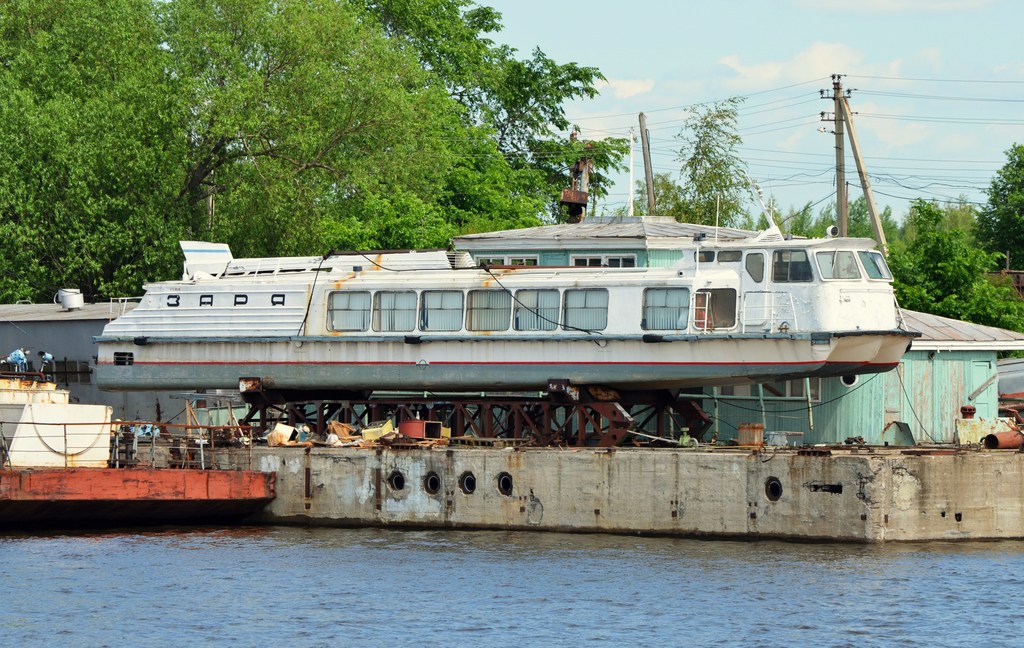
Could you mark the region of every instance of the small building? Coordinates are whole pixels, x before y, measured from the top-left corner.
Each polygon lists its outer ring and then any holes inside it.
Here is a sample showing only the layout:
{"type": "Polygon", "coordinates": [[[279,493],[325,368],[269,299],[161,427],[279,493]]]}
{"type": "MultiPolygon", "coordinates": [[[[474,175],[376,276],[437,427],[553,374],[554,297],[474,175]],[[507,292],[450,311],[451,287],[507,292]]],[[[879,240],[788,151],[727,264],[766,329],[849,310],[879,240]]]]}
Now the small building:
{"type": "Polygon", "coordinates": [[[902,311],[908,327],[921,333],[896,369],[886,373],[834,378],[817,378],[749,386],[722,387],[706,391],[703,407],[712,415],[718,438],[734,438],[740,425],[747,423],[762,424],[768,441],[811,444],[839,444],[856,439],[868,444],[910,445],[916,443],[953,443],[962,407],[973,407],[975,418],[991,421],[999,416],[997,356],[1001,352],[1024,350],[1024,334],[919,312],[902,311]]]}
{"type": "Polygon", "coordinates": [[[616,218],[589,218],[578,224],[551,225],[467,235],[453,238],[454,250],[468,252],[477,264],[508,265],[636,267],[668,267],[679,261],[684,254],[679,245],[680,239],[696,240],[734,240],[752,238],[759,233],[733,228],[719,228],[679,222],[670,217],[620,217],[616,218]]]}

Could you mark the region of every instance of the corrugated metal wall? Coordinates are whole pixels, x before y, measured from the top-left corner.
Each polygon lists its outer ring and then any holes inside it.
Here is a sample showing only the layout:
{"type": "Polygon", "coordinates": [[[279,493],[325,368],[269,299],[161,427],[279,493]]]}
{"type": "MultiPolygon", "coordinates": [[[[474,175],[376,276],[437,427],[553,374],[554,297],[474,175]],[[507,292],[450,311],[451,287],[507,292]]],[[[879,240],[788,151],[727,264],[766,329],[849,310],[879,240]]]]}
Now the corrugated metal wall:
{"type": "Polygon", "coordinates": [[[998,395],[996,381],[986,384],[996,371],[996,353],[989,351],[931,353],[924,351],[912,351],[906,355],[898,368],[888,373],[858,376],[854,385],[846,386],[840,378],[822,378],[820,400],[813,403],[813,431],[807,413],[806,399],[765,399],[763,412],[757,398],[708,400],[703,404],[707,412],[717,418],[718,439],[735,438],[738,426],[744,423],[765,423],[766,436],[775,431],[803,432],[803,437],[791,437],[791,442],[838,444],[852,437],[861,437],[869,444],[900,443],[900,435],[895,427],[885,428],[889,422],[898,421],[907,423],[917,443],[948,443],[953,441],[954,419],[960,417],[960,407],[969,404],[976,407],[976,417],[991,418],[998,416],[998,395]],[[967,398],[976,391],[978,395],[971,402],[967,398]]]}

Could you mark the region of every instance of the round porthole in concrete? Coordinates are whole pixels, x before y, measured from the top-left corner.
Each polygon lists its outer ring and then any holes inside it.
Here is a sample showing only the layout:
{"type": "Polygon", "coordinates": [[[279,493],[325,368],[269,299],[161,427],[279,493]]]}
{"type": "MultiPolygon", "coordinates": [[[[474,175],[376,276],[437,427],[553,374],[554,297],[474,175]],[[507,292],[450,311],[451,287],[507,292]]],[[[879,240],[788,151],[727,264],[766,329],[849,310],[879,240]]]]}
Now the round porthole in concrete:
{"type": "Polygon", "coordinates": [[[405,487],[405,477],[400,471],[394,470],[389,476],[387,482],[390,488],[395,491],[402,491],[405,487]]]}
{"type": "Polygon", "coordinates": [[[508,472],[501,472],[497,477],[496,481],[498,492],[504,496],[511,496],[513,491],[513,478],[508,472]]]}
{"type": "Polygon", "coordinates": [[[476,480],[474,474],[468,471],[461,474],[459,481],[459,485],[462,492],[468,495],[474,493],[476,486],[476,480]]]}
{"type": "Polygon", "coordinates": [[[777,477],[771,476],[765,481],[765,494],[768,500],[773,501],[778,501],[781,497],[783,490],[781,481],[777,477]]]}
{"type": "Polygon", "coordinates": [[[436,472],[430,471],[425,476],[423,480],[423,487],[426,492],[431,495],[437,494],[441,488],[441,480],[439,476],[436,472]]]}

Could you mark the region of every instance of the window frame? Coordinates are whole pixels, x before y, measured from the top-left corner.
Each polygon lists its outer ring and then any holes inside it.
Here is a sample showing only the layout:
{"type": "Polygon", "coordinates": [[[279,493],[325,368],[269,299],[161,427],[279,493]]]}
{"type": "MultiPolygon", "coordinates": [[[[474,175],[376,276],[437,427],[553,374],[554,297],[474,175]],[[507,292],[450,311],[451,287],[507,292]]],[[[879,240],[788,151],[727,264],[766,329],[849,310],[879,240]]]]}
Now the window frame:
{"type": "Polygon", "coordinates": [[[373,306],[374,302],[372,293],[367,290],[338,290],[329,292],[327,310],[328,330],[340,332],[368,332],[373,319],[373,306]],[[363,312],[363,323],[362,328],[342,327],[337,327],[337,313],[354,313],[363,312]],[[349,299],[349,305],[351,305],[351,297],[358,296],[366,296],[366,307],[364,311],[359,311],[349,307],[340,308],[335,305],[335,297],[345,297],[349,299]]]}

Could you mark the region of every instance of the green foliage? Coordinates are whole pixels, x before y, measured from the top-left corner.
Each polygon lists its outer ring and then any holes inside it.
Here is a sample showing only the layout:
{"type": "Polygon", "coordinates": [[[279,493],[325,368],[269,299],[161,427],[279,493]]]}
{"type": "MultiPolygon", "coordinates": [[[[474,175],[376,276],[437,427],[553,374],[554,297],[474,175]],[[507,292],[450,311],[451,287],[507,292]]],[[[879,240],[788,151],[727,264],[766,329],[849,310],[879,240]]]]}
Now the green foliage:
{"type": "Polygon", "coordinates": [[[987,205],[982,209],[977,221],[977,236],[982,245],[989,251],[1009,253],[1011,265],[1020,265],[1015,258],[1024,251],[1024,145],[1015,144],[1006,152],[1007,162],[997,173],[989,187],[987,205]]]}
{"type": "Polygon", "coordinates": [[[986,252],[976,247],[963,230],[941,228],[945,216],[943,210],[933,203],[919,200],[914,202],[908,217],[908,226],[912,225],[917,234],[913,244],[891,252],[889,262],[894,275],[896,295],[902,307],[976,323],[1024,332],[1024,303],[1008,281],[990,278],[987,273],[997,265],[1000,254],[986,252]]]}
{"type": "MultiPolygon", "coordinates": [[[[688,205],[683,187],[673,181],[669,173],[653,173],[653,183],[656,215],[673,217],[679,220],[684,220],[689,212],[688,205]]],[[[636,182],[634,201],[636,215],[647,215],[647,189],[646,180],[640,180],[636,182]]]]}
{"type": "Polygon", "coordinates": [[[554,62],[538,50],[524,60],[485,37],[500,28],[500,13],[462,0],[311,0],[295,3],[247,0],[9,0],[0,13],[0,137],[0,251],[6,262],[0,277],[0,300],[49,299],[58,287],[75,285],[91,297],[138,294],[143,281],[170,278],[181,268],[177,240],[191,238],[228,242],[237,256],[308,254],[344,247],[440,247],[455,233],[533,225],[556,204],[568,167],[585,152],[594,160],[591,194],[604,195],[607,173],[621,165],[626,140],[586,144],[553,137],[553,129],[568,129],[563,103],[596,94],[597,69],[554,62]]]}
{"type": "Polygon", "coordinates": [[[0,138],[6,143],[0,149],[0,251],[6,268],[0,281],[0,299],[48,299],[60,286],[77,286],[89,294],[138,294],[142,276],[158,276],[177,263],[177,239],[181,231],[167,215],[175,200],[175,190],[159,179],[176,175],[184,147],[169,116],[177,111],[178,84],[165,74],[167,61],[152,4],[143,0],[114,0],[102,3],[87,0],[39,1],[11,0],[0,14],[0,32],[4,33],[0,53],[0,138]]]}
{"type": "Polygon", "coordinates": [[[745,165],[736,152],[743,139],[736,133],[737,108],[743,99],[733,98],[694,110],[679,137],[683,142],[678,159],[682,162],[683,190],[687,213],[681,220],[694,223],[715,224],[716,220],[723,226],[731,226],[741,218],[749,183],[745,170],[745,165]]]}

